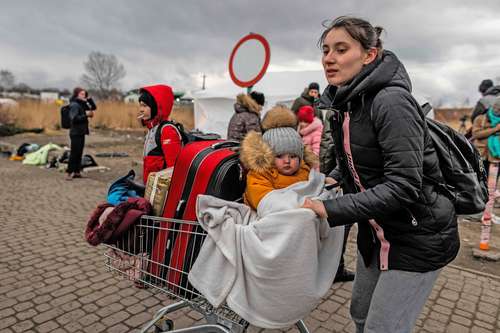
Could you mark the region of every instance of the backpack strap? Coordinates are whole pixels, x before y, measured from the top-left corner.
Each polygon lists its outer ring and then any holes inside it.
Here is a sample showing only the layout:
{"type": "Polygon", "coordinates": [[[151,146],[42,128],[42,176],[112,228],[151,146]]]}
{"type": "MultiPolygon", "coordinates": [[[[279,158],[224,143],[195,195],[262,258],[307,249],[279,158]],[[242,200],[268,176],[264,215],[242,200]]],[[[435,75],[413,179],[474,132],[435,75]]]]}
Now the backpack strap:
{"type": "Polygon", "coordinates": [[[155,141],[158,147],[161,149],[161,134],[164,127],[165,126],[171,126],[176,129],[176,130],[183,145],[185,145],[189,140],[182,124],[169,120],[165,121],[162,121],[158,126],[158,128],[155,134],[155,141]]]}

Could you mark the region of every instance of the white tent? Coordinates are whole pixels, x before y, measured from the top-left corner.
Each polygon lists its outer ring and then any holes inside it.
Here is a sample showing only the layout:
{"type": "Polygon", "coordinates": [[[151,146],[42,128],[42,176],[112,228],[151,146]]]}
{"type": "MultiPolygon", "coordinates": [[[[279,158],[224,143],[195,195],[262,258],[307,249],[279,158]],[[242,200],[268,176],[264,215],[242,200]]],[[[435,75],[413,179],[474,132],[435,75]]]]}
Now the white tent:
{"type": "MultiPolygon", "coordinates": [[[[227,79],[220,84],[209,87],[208,89],[196,91],[189,94],[194,100],[194,115],[195,127],[201,131],[220,134],[224,138],[226,137],[228,123],[234,112],[233,104],[234,105],[237,94],[246,92],[246,89],[236,86],[227,75],[227,79]]],[[[270,72],[266,73],[262,80],[253,87],[254,90],[264,93],[266,101],[264,108],[264,112],[279,103],[291,106],[293,100],[299,96],[310,82],[318,82],[322,91],[326,86],[326,80],[323,71],[296,71],[292,72],[270,72]]]]}

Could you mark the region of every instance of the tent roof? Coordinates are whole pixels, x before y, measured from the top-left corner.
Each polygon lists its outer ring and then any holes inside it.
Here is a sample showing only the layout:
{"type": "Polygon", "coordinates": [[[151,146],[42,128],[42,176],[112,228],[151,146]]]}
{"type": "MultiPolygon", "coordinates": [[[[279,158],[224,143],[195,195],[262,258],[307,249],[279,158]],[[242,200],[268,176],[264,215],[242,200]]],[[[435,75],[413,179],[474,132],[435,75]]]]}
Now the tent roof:
{"type": "MultiPolygon", "coordinates": [[[[311,82],[318,82],[322,91],[327,85],[323,71],[288,71],[286,72],[267,72],[263,79],[256,84],[252,89],[258,91],[263,92],[266,97],[274,96],[278,96],[286,98],[297,97],[301,94],[304,89],[311,82]]],[[[226,79],[204,90],[192,91],[190,95],[196,98],[209,98],[224,97],[233,99],[237,94],[246,92],[246,89],[235,85],[227,74],[226,79]]]]}

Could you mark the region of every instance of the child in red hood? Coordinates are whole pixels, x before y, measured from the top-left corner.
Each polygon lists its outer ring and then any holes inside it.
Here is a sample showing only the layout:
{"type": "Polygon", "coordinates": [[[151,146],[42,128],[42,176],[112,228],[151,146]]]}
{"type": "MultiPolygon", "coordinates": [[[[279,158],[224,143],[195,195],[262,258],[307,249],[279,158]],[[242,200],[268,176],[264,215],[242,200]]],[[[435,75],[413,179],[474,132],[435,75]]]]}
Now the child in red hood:
{"type": "Polygon", "coordinates": [[[173,125],[163,123],[169,120],[169,116],[173,107],[174,97],[171,87],[164,85],[155,85],[141,88],[139,100],[139,113],[138,118],[141,119],[142,124],[148,128],[148,132],[146,136],[144,146],[143,169],[143,180],[145,185],[150,172],[155,172],[173,166],[182,147],[182,138],[177,128],[173,125]],[[157,131],[161,131],[159,143],[157,140],[157,131]]]}

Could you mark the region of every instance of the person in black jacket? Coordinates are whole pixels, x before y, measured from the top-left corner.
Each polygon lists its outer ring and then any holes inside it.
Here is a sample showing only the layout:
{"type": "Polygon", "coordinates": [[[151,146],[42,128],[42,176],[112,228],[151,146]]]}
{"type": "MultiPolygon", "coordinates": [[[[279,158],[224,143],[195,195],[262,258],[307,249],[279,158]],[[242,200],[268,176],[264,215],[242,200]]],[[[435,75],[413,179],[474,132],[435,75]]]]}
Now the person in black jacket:
{"type": "Polygon", "coordinates": [[[411,83],[405,68],[394,53],[383,49],[379,36],[383,28],[374,28],[368,21],[351,17],[338,17],[326,29],[319,40],[323,51],[322,61],[329,86],[323,93],[329,95],[327,107],[334,112],[332,123],[333,148],[338,164],[328,179],[329,183],[340,183],[344,196],[324,201],[306,200],[303,207],[313,209],[321,218],[327,218],[331,227],[353,223],[358,225],[358,257],[351,301],[351,314],[358,332],[410,332],[431,291],[441,269],[455,258],[459,249],[459,240],[456,215],[453,203],[423,179],[425,175],[435,179],[443,179],[436,154],[420,107],[411,94],[411,83]]]}
{"type": "Polygon", "coordinates": [[[93,118],[96,106],[92,98],[89,98],[87,91],[80,87],[76,87],[70,100],[70,109],[69,114],[71,122],[69,133],[71,143],[70,146],[70,154],[67,171],[66,179],[71,180],[74,178],[81,178],[81,163],[85,141],[85,135],[89,135],[88,118],[93,118]]]}
{"type": "Polygon", "coordinates": [[[292,103],[291,109],[296,115],[302,106],[313,106],[315,113],[315,117],[319,118],[322,122],[324,121],[322,112],[318,107],[317,103],[320,97],[319,90],[320,89],[319,84],[315,82],[311,82],[304,90],[300,96],[294,100],[293,105],[292,103]]]}

